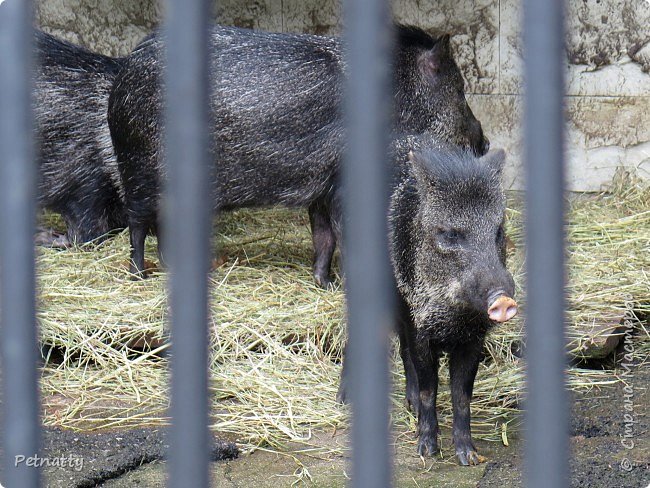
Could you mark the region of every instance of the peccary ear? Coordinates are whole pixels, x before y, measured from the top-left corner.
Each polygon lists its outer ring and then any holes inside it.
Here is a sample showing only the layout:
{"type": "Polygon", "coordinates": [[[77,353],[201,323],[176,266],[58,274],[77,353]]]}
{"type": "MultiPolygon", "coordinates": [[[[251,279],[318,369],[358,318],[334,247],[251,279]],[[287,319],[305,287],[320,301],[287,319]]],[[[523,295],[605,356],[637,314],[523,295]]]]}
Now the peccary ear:
{"type": "Polygon", "coordinates": [[[503,171],[505,163],[506,155],[504,149],[499,149],[495,150],[490,150],[487,154],[480,158],[481,163],[488,167],[493,171],[500,177],[503,171]]]}
{"type": "Polygon", "coordinates": [[[452,57],[450,43],[450,34],[445,34],[440,37],[432,48],[421,55],[418,61],[420,68],[424,74],[430,77],[435,77],[441,71],[447,60],[452,57]]]}
{"type": "Polygon", "coordinates": [[[431,178],[426,168],[426,163],[424,159],[420,153],[410,150],[408,154],[408,158],[410,163],[412,167],[414,176],[415,176],[418,187],[423,188],[429,187],[432,183],[431,178]]]}

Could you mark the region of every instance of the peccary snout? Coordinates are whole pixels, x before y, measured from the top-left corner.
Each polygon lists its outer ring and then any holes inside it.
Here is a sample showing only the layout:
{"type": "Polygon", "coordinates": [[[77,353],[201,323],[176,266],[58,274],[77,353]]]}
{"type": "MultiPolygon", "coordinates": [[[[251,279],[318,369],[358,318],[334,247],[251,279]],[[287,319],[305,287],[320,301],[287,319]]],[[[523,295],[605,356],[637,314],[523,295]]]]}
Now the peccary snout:
{"type": "Polygon", "coordinates": [[[483,155],[487,153],[489,151],[490,147],[490,143],[489,139],[485,136],[484,135],[481,147],[481,153],[479,154],[483,155]]]}
{"type": "Polygon", "coordinates": [[[515,300],[504,294],[500,294],[492,301],[488,309],[488,315],[491,320],[501,323],[512,319],[518,312],[517,304],[515,300]]]}
{"type": "Polygon", "coordinates": [[[35,140],[37,145],[38,185],[38,205],[61,215],[67,224],[67,233],[62,236],[51,233],[39,233],[37,240],[40,244],[56,247],[66,247],[72,243],[80,244],[105,239],[110,232],[126,227],[127,219],[121,197],[121,185],[107,119],[109,95],[115,79],[123,65],[123,60],[96,54],[76,45],[58,39],[42,31],[35,30],[34,113],[35,140]]]}
{"type": "MultiPolygon", "coordinates": [[[[472,273],[466,273],[465,279],[461,279],[458,300],[459,305],[469,307],[475,313],[486,313],[490,320],[499,323],[507,322],[517,314],[517,304],[515,300],[514,281],[510,273],[502,262],[495,259],[491,266],[485,267],[481,266],[472,273]]],[[[495,258],[491,256],[483,248],[479,256],[483,259],[495,258]]]]}
{"type": "Polygon", "coordinates": [[[470,135],[470,148],[476,157],[480,157],[486,155],[490,148],[490,142],[483,132],[482,125],[478,119],[477,120],[468,104],[466,108],[467,113],[466,117],[467,123],[467,131],[470,135]]]}

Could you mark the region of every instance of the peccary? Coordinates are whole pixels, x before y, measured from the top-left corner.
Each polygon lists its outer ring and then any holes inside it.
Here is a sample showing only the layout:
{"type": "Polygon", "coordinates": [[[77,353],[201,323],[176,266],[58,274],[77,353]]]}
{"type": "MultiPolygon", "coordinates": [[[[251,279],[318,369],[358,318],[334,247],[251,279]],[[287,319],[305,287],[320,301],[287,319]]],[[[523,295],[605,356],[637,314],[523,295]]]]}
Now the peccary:
{"type": "MultiPolygon", "coordinates": [[[[339,169],[344,147],[344,130],[341,112],[345,70],[342,42],[337,38],[308,35],[269,33],[214,25],[210,34],[212,89],[210,104],[213,120],[212,139],[215,156],[215,208],[224,209],[252,206],[284,205],[309,207],[314,247],[314,275],[317,283],[326,287],[331,281],[329,270],[339,231],[340,210],[337,201],[339,169]]],[[[132,273],[142,273],[144,241],[147,231],[156,229],[161,184],[164,180],[161,76],[163,69],[163,39],[157,31],[139,45],[128,58],[114,85],[109,102],[109,123],[124,187],[131,239],[132,273]]],[[[448,35],[435,39],[418,28],[399,26],[397,30],[397,46],[394,67],[394,130],[412,133],[431,132],[442,141],[471,149],[480,155],[487,150],[488,142],[465,100],[462,76],[451,55],[448,35]]]]}
{"type": "MultiPolygon", "coordinates": [[[[480,463],[470,432],[470,400],[486,334],[494,324],[509,320],[517,313],[513,278],[506,268],[504,222],[505,200],[500,181],[505,156],[503,151],[492,151],[480,159],[468,153],[436,147],[426,138],[405,137],[396,141],[393,146],[398,171],[394,181],[389,211],[389,245],[398,298],[397,323],[401,356],[405,367],[407,400],[418,416],[418,454],[433,455],[438,451],[438,425],[436,411],[439,358],[442,352],[448,353],[453,411],[453,437],[458,461],[464,465],[480,463]]],[[[344,363],[338,399],[345,402],[346,375],[344,363]]]]}
{"type": "Polygon", "coordinates": [[[120,180],[107,121],[108,99],[113,82],[122,64],[121,60],[93,53],[79,46],[59,40],[48,34],[35,30],[36,56],[34,110],[38,160],[38,199],[40,206],[61,214],[67,225],[67,237],[62,240],[52,236],[60,245],[69,242],[83,243],[100,238],[110,231],[126,227],[126,216],[120,196],[120,180]]]}

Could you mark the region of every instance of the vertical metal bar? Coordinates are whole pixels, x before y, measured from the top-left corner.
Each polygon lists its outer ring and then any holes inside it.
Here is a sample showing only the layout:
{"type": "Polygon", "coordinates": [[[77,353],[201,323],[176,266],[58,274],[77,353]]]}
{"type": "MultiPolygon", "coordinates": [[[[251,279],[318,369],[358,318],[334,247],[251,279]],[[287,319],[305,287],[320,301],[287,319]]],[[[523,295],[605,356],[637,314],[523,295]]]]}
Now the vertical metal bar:
{"type": "Polygon", "coordinates": [[[209,442],[208,435],[207,359],[208,283],[211,225],[211,209],[209,179],[208,132],[209,128],[207,23],[210,16],[210,3],[205,0],[168,0],[167,45],[166,95],[167,99],[166,126],[166,154],[169,176],[164,210],[163,231],[170,272],[170,294],[172,337],[171,411],[172,415],[170,465],[170,487],[208,487],[209,442]]]}
{"type": "Polygon", "coordinates": [[[391,50],[392,33],[388,2],[381,0],[347,0],[345,6],[348,77],[346,110],[348,133],[347,155],[343,170],[344,188],[344,262],[346,277],[349,340],[346,359],[349,373],[349,394],[352,404],[352,446],[353,450],[352,485],[360,487],[385,487],[391,484],[391,457],[389,451],[389,417],[388,338],[392,328],[393,308],[392,272],[389,264],[387,239],[388,171],[387,150],[392,98],[390,94],[391,50]]]}
{"type": "Polygon", "coordinates": [[[33,38],[31,23],[31,1],[22,1],[3,4],[0,19],[0,271],[0,322],[2,329],[0,340],[2,383],[2,444],[4,448],[4,475],[2,481],[8,487],[35,487],[39,485],[39,469],[26,466],[25,459],[38,453],[40,440],[40,429],[37,363],[38,357],[35,312],[35,287],[34,244],[36,167],[34,161],[35,153],[32,140],[33,128],[31,105],[33,38]]]}
{"type": "Polygon", "coordinates": [[[563,0],[524,0],[525,93],[525,165],[526,169],[527,315],[527,384],[525,453],[526,457],[526,486],[533,488],[568,486],[568,406],[565,385],[566,354],[565,349],[564,192],[563,141],[564,135],[563,98],[564,30],[563,26],[564,4],[563,0]]]}

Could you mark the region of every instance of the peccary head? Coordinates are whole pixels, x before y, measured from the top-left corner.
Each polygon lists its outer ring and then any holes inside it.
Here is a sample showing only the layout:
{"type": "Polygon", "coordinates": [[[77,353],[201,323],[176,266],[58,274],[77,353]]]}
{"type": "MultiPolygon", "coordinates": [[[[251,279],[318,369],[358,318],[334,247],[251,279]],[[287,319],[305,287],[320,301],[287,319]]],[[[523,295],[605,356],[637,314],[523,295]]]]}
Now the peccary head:
{"type": "Polygon", "coordinates": [[[396,108],[397,115],[396,130],[406,133],[430,133],[448,144],[470,149],[478,156],[484,155],[489,149],[489,140],[484,136],[480,122],[476,119],[465,98],[464,80],[451,52],[450,37],[446,34],[436,39],[419,28],[404,26],[397,26],[397,53],[395,70],[396,108]]]}
{"type": "Polygon", "coordinates": [[[505,322],[516,314],[517,306],[514,300],[514,281],[505,266],[505,245],[504,222],[505,200],[500,181],[505,156],[503,151],[494,151],[479,159],[465,152],[437,150],[430,148],[409,152],[405,178],[394,193],[391,209],[391,254],[399,289],[409,306],[418,331],[432,336],[442,343],[455,343],[478,339],[495,322],[505,322]]]}

